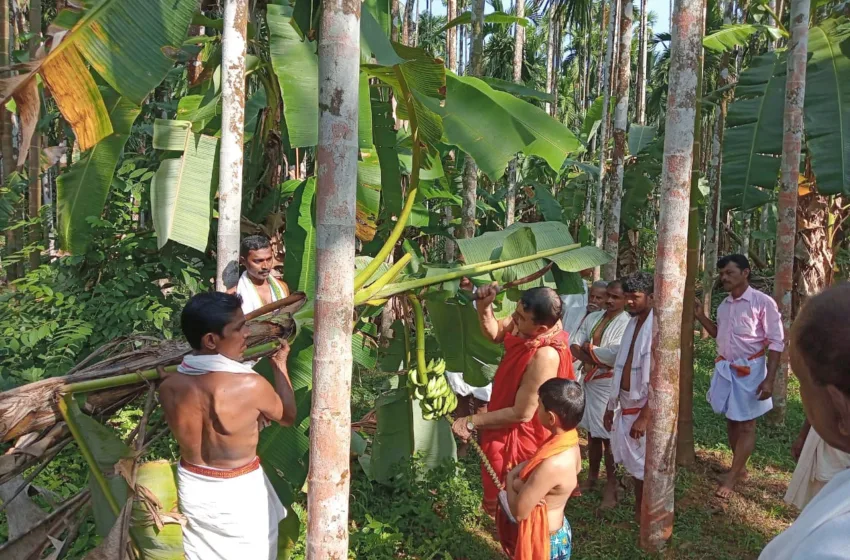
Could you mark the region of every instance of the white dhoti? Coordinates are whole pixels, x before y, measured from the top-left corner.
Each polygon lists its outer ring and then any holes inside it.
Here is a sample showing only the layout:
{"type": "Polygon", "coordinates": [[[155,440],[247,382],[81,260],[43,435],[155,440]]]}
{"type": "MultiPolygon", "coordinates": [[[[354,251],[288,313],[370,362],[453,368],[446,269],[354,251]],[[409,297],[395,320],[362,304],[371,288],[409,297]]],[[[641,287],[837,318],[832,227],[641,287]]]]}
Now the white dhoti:
{"type": "Polygon", "coordinates": [[[760,417],[772,409],[772,397],[762,401],[757,398],[758,387],[766,379],[766,360],[764,356],[753,358],[730,361],[720,358],[716,363],[707,398],[716,414],[725,414],[728,419],[734,421],[747,421],[760,417]]]}
{"type": "Polygon", "coordinates": [[[230,478],[224,478],[219,476],[235,474],[234,471],[212,469],[208,467],[184,466],[183,462],[177,467],[179,509],[188,518],[183,530],[183,541],[186,560],[275,560],[277,556],[278,524],[287,514],[257,459],[255,468],[249,472],[230,478]],[[212,476],[206,476],[193,471],[208,471],[212,476]]]}
{"type": "Polygon", "coordinates": [[[792,478],[783,501],[803,509],[835,475],[850,468],[850,454],[838,450],[829,445],[816,433],[814,429],[810,429],[792,478]]]}
{"type": "Polygon", "coordinates": [[[448,383],[457,396],[467,396],[471,395],[480,401],[489,402],[492,394],[492,383],[482,387],[474,387],[465,382],[462,373],[446,371],[445,373],[448,383]]]}
{"type": "Polygon", "coordinates": [[[582,383],[585,394],[585,410],[581,421],[579,425],[590,433],[591,437],[595,438],[610,439],[610,433],[604,427],[603,420],[613,383],[613,372],[609,369],[599,369],[588,375],[582,383]]]}
{"type": "Polygon", "coordinates": [[[646,438],[645,433],[640,439],[635,439],[630,436],[631,429],[638,416],[640,411],[646,404],[646,399],[633,400],[628,397],[629,393],[621,390],[619,398],[620,408],[615,411],[611,436],[611,448],[615,462],[623,465],[632,476],[639,480],[644,480],[644,473],[646,446],[646,438]]]}

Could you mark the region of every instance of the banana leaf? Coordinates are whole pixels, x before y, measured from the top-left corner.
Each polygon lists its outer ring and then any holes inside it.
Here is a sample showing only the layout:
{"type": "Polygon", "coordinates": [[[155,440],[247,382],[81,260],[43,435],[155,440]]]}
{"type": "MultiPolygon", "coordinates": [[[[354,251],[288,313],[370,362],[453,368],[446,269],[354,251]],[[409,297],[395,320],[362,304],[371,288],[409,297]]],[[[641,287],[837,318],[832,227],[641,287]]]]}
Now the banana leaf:
{"type": "Polygon", "coordinates": [[[758,207],[772,199],[778,177],[782,147],[786,65],[786,54],[773,51],[754,58],[749,68],[742,72],[735,91],[736,99],[729,107],[724,138],[723,153],[721,204],[724,208],[748,210],[758,207]]]}
{"type": "Polygon", "coordinates": [[[644,126],[632,123],[629,128],[628,135],[628,143],[629,153],[635,157],[651,144],[654,139],[657,132],[657,127],[653,126],[644,126]]]}
{"type": "Polygon", "coordinates": [[[847,83],[850,72],[850,20],[843,18],[829,19],[809,31],[809,57],[807,65],[805,106],[804,116],[805,120],[806,146],[810,150],[812,169],[817,179],[818,192],[825,195],[840,194],[850,194],[850,88],[847,83]]]}
{"type": "Polygon", "coordinates": [[[703,46],[708,49],[719,53],[729,51],[740,45],[743,46],[749,44],[751,37],[758,33],[763,33],[775,41],[788,36],[778,28],[770,26],[755,24],[724,24],[721,29],[703,38],[703,46]]]}
{"type": "Polygon", "coordinates": [[[314,202],[316,186],[316,179],[313,176],[299,185],[287,210],[287,227],[284,233],[284,242],[287,249],[286,265],[284,269],[284,281],[292,288],[305,292],[311,300],[315,293],[315,277],[316,273],[315,250],[316,235],[314,202]]]}
{"type": "Polygon", "coordinates": [[[103,94],[114,133],[109,136],[81,155],[79,160],[57,178],[57,214],[60,244],[63,249],[75,254],[84,254],[91,239],[91,224],[87,221],[88,217],[99,217],[102,213],[121,153],[130,135],[133,123],[140,112],[139,108],[113,91],[105,90],[103,94]]]}

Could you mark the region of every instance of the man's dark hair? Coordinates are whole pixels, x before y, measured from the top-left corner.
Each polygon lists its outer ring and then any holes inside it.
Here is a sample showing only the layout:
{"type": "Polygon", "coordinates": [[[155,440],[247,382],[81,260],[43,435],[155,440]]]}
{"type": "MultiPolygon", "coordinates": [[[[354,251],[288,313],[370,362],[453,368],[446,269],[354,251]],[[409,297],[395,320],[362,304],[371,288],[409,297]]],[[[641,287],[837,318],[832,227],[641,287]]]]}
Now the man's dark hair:
{"type": "Polygon", "coordinates": [[[618,287],[622,290],[625,291],[624,289],[622,280],[615,280],[608,282],[607,289],[618,287]]]}
{"type": "Polygon", "coordinates": [[[248,256],[251,251],[266,249],[271,247],[271,243],[268,237],[261,235],[254,235],[243,238],[240,247],[240,256],[244,258],[248,256]]]}
{"type": "Polygon", "coordinates": [[[242,301],[240,295],[217,292],[208,292],[195,295],[188,301],[181,314],[181,328],[184,335],[191,346],[198,351],[201,347],[201,340],[204,335],[211,333],[221,335],[225,326],[233,320],[233,314],[241,309],[242,301]]]}
{"type": "Polygon", "coordinates": [[[637,271],[621,279],[623,291],[626,293],[643,293],[647,295],[652,295],[654,292],[654,276],[647,272],[637,271]]]}
{"type": "Polygon", "coordinates": [[[539,397],[546,411],[552,412],[559,418],[561,426],[564,430],[570,430],[575,428],[581,420],[585,409],[585,394],[580,384],[575,381],[558,378],[548,380],[541,385],[538,391],[539,397]]]}
{"type": "Polygon", "coordinates": [[[524,291],[520,300],[525,311],[530,312],[535,323],[551,327],[555,325],[562,315],[562,302],[556,291],[548,287],[537,287],[524,291]]]}
{"type": "Polygon", "coordinates": [[[808,368],[811,377],[818,385],[833,385],[850,397],[850,345],[845,343],[850,337],[850,324],[847,320],[847,311],[850,307],[850,283],[844,282],[828,289],[807,301],[794,323],[794,351],[799,353],[808,368]]]}
{"type": "Polygon", "coordinates": [[[724,269],[729,263],[733,263],[742,271],[751,269],[750,263],[747,257],[741,254],[730,254],[720,258],[717,263],[717,269],[724,269]]]}

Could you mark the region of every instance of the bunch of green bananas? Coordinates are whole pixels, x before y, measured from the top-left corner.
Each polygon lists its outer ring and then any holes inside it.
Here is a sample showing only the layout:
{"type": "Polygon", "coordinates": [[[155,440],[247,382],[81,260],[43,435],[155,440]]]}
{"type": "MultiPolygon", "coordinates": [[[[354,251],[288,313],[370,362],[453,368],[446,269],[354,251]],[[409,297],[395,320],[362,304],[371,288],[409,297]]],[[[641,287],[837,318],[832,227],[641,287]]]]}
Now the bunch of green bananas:
{"type": "Polygon", "coordinates": [[[409,371],[407,385],[411,398],[418,400],[423,414],[423,418],[427,420],[437,419],[453,412],[458,403],[457,398],[449,385],[445,376],[446,366],[444,359],[430,361],[425,372],[421,372],[414,368],[409,371]]]}

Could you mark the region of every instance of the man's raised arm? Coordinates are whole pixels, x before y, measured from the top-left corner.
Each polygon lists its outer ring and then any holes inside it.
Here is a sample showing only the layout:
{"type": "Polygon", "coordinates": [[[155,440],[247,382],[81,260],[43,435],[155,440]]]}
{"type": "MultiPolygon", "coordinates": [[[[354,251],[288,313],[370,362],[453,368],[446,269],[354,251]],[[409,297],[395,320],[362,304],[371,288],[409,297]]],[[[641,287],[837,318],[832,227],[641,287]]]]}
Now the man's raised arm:
{"type": "Polygon", "coordinates": [[[694,306],[695,317],[706,330],[712,338],[717,338],[718,329],[717,324],[706,315],[704,310],[702,301],[696,298],[694,306]]]}
{"type": "Polygon", "coordinates": [[[511,319],[497,320],[493,311],[492,305],[499,290],[498,284],[494,282],[489,285],[478,288],[476,295],[476,306],[482,332],[487,339],[495,343],[501,343],[504,339],[505,333],[511,322],[511,319]]]}

